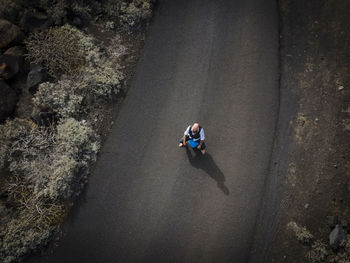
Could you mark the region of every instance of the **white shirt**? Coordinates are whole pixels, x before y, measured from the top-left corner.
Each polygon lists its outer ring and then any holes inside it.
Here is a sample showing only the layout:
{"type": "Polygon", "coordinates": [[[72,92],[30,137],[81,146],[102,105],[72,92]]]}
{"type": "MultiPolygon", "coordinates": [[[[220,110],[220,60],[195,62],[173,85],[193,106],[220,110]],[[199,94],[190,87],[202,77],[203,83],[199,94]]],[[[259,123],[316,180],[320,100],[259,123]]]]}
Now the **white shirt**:
{"type": "MultiPolygon", "coordinates": [[[[205,129],[201,128],[200,135],[200,140],[204,141],[205,139],[205,135],[204,130],[205,129]]],[[[185,135],[189,136],[189,131],[191,127],[191,125],[189,125],[185,131],[184,134],[185,135]]],[[[193,134],[193,129],[191,129],[191,130],[193,134]]]]}

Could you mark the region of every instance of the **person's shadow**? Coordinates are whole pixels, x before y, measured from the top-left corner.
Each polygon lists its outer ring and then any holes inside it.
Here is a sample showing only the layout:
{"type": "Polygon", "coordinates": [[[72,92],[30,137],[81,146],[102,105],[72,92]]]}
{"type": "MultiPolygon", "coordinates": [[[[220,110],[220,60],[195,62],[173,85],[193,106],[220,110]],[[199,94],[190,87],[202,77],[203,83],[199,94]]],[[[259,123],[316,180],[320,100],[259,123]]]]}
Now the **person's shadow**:
{"type": "Polygon", "coordinates": [[[222,191],[225,195],[229,195],[229,190],[225,185],[225,177],[221,170],[219,168],[214,161],[212,157],[208,152],[204,155],[202,155],[199,150],[193,149],[194,154],[188,147],[186,147],[186,151],[190,164],[194,167],[198,169],[202,169],[204,171],[213,179],[217,182],[217,185],[222,191]]]}

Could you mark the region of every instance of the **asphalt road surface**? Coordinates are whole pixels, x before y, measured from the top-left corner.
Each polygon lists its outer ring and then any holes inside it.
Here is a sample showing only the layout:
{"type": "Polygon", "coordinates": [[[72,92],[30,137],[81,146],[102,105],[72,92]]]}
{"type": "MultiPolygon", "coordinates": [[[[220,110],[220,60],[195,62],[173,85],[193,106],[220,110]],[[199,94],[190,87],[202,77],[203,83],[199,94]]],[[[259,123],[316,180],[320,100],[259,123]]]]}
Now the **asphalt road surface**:
{"type": "Polygon", "coordinates": [[[85,195],[73,210],[64,228],[65,236],[58,242],[58,246],[40,260],[44,262],[54,263],[165,262],[217,262],[247,262],[254,235],[254,231],[268,169],[278,111],[278,16],[275,0],[162,0],[150,28],[147,40],[134,80],[110,135],[103,148],[94,173],[90,178],[85,195]],[[178,140],[188,125],[196,121],[204,127],[206,135],[207,155],[203,156],[187,150],[178,148],[178,140]]]}

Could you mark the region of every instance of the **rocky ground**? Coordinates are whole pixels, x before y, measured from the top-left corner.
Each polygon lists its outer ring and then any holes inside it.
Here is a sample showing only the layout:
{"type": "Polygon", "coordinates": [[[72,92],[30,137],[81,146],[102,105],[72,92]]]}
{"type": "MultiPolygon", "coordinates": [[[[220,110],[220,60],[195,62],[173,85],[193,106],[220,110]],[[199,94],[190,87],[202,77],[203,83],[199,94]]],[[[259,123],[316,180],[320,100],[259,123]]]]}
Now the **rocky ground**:
{"type": "Polygon", "coordinates": [[[264,245],[262,241],[257,249],[256,262],[350,262],[350,240],[349,235],[350,209],[350,153],[349,149],[350,135],[350,110],[349,106],[350,94],[350,80],[348,72],[350,64],[350,33],[348,29],[350,5],[348,1],[301,1],[279,0],[280,20],[281,89],[280,116],[274,154],[271,163],[272,175],[263,208],[268,212],[262,215],[264,223],[257,228],[272,242],[264,245]],[[336,228],[333,235],[337,236],[330,239],[329,234],[336,228]]]}

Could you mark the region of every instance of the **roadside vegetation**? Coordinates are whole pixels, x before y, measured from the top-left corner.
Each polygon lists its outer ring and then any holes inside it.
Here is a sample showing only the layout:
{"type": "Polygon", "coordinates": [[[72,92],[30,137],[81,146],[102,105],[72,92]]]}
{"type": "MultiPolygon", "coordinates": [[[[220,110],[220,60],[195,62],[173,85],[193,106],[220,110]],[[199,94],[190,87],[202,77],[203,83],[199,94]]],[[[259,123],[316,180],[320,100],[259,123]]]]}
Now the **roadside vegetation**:
{"type": "Polygon", "coordinates": [[[108,128],[103,120],[104,109],[113,107],[116,98],[126,91],[128,73],[125,69],[125,60],[128,56],[128,49],[123,43],[123,37],[144,30],[151,17],[155,1],[151,0],[138,0],[124,1],[120,0],[90,1],[19,1],[0,0],[0,62],[10,56],[19,69],[11,79],[9,73],[15,68],[8,63],[3,64],[4,70],[0,70],[0,88],[12,91],[2,95],[1,103],[11,109],[1,115],[0,136],[0,261],[4,263],[16,262],[29,253],[47,244],[58,231],[70,208],[74,199],[80,192],[87,181],[90,170],[96,160],[101,144],[101,131],[108,128]],[[105,43],[99,41],[88,29],[97,28],[98,33],[105,32],[109,37],[105,43]]]}
{"type": "Polygon", "coordinates": [[[327,262],[328,263],[346,263],[350,262],[350,236],[346,234],[344,230],[339,230],[343,228],[338,225],[332,233],[330,237],[330,243],[326,242],[322,239],[317,239],[304,227],[300,227],[293,221],[288,223],[287,229],[294,232],[295,236],[300,243],[307,247],[307,252],[305,258],[308,262],[313,263],[327,262]]]}

